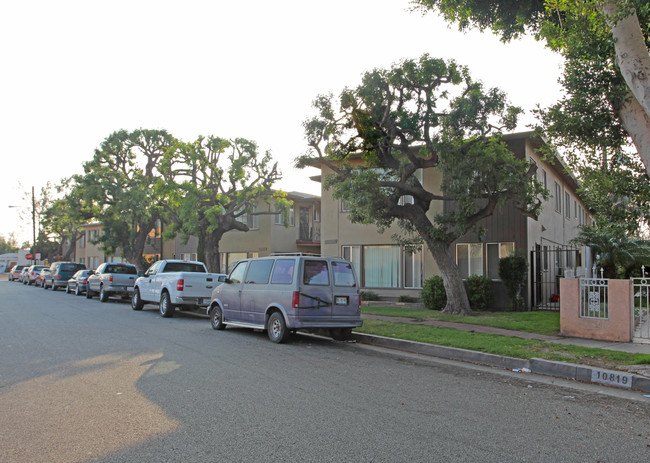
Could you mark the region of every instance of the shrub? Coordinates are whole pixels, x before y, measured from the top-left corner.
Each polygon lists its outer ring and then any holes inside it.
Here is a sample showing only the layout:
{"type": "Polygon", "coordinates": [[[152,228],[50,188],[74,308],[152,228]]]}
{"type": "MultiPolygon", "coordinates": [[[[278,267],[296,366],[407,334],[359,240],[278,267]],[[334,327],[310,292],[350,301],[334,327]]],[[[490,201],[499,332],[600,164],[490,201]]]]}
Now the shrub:
{"type": "Polygon", "coordinates": [[[494,295],[492,281],[488,276],[471,275],[466,280],[467,293],[470,305],[474,309],[483,310],[492,306],[494,295]]]}
{"type": "Polygon", "coordinates": [[[499,276],[505,287],[510,300],[512,310],[517,311],[525,310],[525,302],[521,292],[526,283],[528,265],[525,258],[519,254],[514,256],[506,257],[499,260],[498,270],[499,276]]]}
{"type": "Polygon", "coordinates": [[[432,310],[440,310],[444,308],[447,302],[446,294],[442,278],[436,275],[426,280],[421,291],[421,300],[426,308],[432,310]]]}
{"type": "Polygon", "coordinates": [[[362,301],[379,301],[380,299],[379,295],[371,291],[362,291],[361,290],[360,295],[362,301]]]}
{"type": "Polygon", "coordinates": [[[398,302],[402,302],[409,303],[416,302],[416,298],[413,297],[408,295],[401,295],[399,296],[398,297],[398,302]]]}

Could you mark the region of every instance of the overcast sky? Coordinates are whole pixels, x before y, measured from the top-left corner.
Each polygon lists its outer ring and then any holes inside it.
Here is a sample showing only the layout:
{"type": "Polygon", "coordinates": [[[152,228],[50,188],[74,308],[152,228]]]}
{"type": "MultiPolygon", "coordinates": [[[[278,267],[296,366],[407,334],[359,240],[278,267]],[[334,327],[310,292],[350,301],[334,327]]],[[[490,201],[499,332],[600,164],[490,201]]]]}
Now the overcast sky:
{"type": "Polygon", "coordinates": [[[301,124],[310,114],[312,101],[319,93],[338,92],[344,87],[357,85],[363,72],[379,67],[389,67],[403,58],[414,58],[426,53],[468,65],[473,78],[506,91],[512,103],[527,110],[519,129],[534,121],[530,111],[538,104],[546,107],[558,99],[561,59],[530,38],[505,45],[490,33],[461,33],[431,13],[424,15],[410,11],[409,0],[275,0],[222,1],[218,0],[104,0],[2,1],[1,16],[0,131],[3,180],[0,184],[0,236],[14,233],[19,242],[31,239],[31,205],[23,197],[28,192],[82,171],[82,163],[91,159],[95,149],[113,130],[164,129],[187,142],[202,134],[229,138],[242,137],[256,141],[262,151],[271,150],[285,177],[277,186],[285,190],[320,194],[320,185],[307,179],[316,171],[295,171],[292,161],[306,150],[301,124]],[[18,217],[20,209],[7,206],[24,206],[25,222],[18,217]]]}

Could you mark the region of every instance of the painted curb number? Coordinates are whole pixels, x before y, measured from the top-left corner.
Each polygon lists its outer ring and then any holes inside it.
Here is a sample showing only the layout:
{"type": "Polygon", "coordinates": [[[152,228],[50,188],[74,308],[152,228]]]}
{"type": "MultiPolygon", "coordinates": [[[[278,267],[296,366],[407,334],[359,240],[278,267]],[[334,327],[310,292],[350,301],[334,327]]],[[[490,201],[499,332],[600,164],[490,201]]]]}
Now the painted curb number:
{"type": "Polygon", "coordinates": [[[630,375],[621,374],[618,372],[614,372],[599,370],[592,370],[592,374],[591,378],[592,382],[599,383],[621,387],[626,388],[631,388],[632,380],[632,376],[630,375]]]}

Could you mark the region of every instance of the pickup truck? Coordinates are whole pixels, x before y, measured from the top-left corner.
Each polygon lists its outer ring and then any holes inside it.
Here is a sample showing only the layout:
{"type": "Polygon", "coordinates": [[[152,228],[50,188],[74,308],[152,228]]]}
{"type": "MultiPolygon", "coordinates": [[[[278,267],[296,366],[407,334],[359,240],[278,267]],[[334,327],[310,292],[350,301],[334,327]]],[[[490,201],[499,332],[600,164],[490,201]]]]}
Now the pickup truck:
{"type": "Polygon", "coordinates": [[[141,310],[146,303],[158,303],[161,316],[168,318],[173,317],[176,306],[182,309],[193,309],[199,307],[207,307],[210,303],[212,290],[226,279],[227,275],[221,274],[208,273],[204,264],[200,262],[177,260],[160,260],[151,265],[144,275],[136,280],[132,298],[132,310],[141,310]]]}
{"type": "Polygon", "coordinates": [[[137,277],[137,269],[135,265],[126,263],[102,263],[88,278],[86,292],[86,298],[91,299],[95,294],[99,294],[99,298],[100,302],[106,302],[112,296],[118,295],[124,298],[130,298],[133,292],[133,288],[137,277]]]}

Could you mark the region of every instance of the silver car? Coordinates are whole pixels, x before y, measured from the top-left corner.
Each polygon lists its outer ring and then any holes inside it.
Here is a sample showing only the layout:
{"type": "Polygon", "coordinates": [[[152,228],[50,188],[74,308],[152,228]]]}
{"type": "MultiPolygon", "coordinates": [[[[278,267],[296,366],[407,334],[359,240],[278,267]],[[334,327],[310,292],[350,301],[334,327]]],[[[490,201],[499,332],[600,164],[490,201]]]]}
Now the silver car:
{"type": "Polygon", "coordinates": [[[210,316],[212,327],[218,331],[229,325],[266,330],[271,341],[278,343],[285,341],[291,332],[301,329],[327,329],[334,339],[346,339],[354,328],[362,325],[360,310],[359,285],[351,263],[342,259],[297,254],[293,255],[281,255],[243,260],[237,263],[226,280],[214,289],[210,305],[207,312],[210,316]]]}

